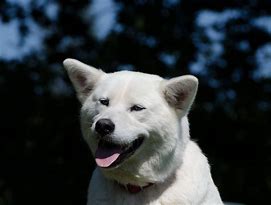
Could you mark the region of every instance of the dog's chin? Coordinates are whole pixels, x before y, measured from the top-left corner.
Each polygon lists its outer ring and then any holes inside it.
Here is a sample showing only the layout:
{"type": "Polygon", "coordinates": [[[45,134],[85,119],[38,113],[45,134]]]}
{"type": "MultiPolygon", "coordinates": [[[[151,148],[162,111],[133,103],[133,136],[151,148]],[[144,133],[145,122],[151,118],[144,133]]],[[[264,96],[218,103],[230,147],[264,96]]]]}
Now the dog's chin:
{"type": "Polygon", "coordinates": [[[139,148],[142,144],[144,140],[144,136],[140,136],[132,142],[128,144],[119,144],[101,139],[99,140],[97,148],[95,155],[95,159],[97,166],[98,166],[104,169],[109,169],[116,168],[121,165],[124,161],[128,160],[139,148]]]}

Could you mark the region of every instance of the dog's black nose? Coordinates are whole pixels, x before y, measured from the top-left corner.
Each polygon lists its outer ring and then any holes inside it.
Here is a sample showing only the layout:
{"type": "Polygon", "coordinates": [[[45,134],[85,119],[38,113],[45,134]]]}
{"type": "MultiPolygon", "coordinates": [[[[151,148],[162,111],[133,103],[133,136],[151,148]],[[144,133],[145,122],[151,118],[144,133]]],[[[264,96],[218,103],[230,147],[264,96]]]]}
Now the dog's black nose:
{"type": "Polygon", "coordinates": [[[114,131],[115,127],[114,123],[109,119],[101,119],[97,121],[95,127],[95,131],[101,135],[102,137],[106,135],[110,134],[114,131]]]}

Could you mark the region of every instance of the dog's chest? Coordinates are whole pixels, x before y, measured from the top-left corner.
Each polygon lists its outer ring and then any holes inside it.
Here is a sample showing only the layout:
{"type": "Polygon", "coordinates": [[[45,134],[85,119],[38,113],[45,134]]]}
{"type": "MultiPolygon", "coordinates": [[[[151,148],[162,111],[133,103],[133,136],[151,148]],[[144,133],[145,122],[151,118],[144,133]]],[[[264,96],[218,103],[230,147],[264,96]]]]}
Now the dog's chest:
{"type": "Polygon", "coordinates": [[[94,179],[96,186],[93,186],[93,183],[91,183],[90,192],[89,191],[88,201],[87,205],[169,205],[169,204],[173,205],[190,204],[180,199],[180,195],[178,194],[163,192],[158,187],[154,185],[143,190],[137,193],[131,193],[122,187],[117,187],[116,184],[112,183],[107,180],[101,178],[101,180],[94,179]]]}

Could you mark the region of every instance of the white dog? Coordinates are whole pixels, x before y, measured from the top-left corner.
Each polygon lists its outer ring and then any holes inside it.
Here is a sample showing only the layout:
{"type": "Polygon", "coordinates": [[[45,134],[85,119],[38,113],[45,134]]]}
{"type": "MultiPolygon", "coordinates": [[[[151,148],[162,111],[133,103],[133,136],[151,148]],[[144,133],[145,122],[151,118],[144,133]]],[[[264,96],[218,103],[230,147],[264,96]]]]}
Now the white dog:
{"type": "Polygon", "coordinates": [[[81,125],[83,136],[90,148],[97,164],[90,183],[87,205],[211,205],[218,205],[223,204],[211,177],[209,165],[207,160],[196,143],[190,140],[187,116],[189,110],[197,92],[198,82],[197,78],[188,75],[166,80],[158,76],[136,72],[126,71],[107,73],[72,59],[65,59],[64,65],[76,91],[78,98],[82,104],[81,113],[81,125]]]}

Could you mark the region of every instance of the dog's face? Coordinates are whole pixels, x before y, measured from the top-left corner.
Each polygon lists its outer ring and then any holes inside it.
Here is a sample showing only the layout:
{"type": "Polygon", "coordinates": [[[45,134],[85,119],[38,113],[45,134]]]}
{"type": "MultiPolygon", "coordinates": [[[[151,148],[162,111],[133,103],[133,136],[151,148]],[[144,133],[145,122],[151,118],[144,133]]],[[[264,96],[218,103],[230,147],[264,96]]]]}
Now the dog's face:
{"type": "Polygon", "coordinates": [[[134,72],[124,71],[107,74],[101,71],[72,59],[67,59],[64,63],[82,105],[81,112],[81,124],[83,135],[91,150],[97,164],[102,170],[107,177],[112,178],[122,183],[132,183],[143,184],[146,180],[153,182],[161,180],[171,173],[179,164],[182,153],[189,135],[186,115],[192,103],[196,93],[197,87],[197,78],[190,76],[184,76],[169,80],[165,80],[158,76],[134,72]]]}

